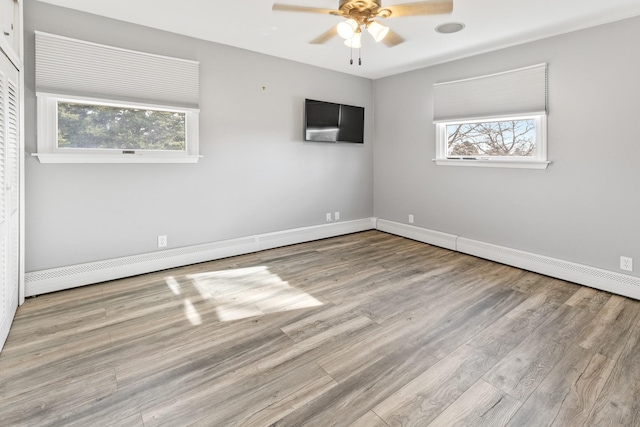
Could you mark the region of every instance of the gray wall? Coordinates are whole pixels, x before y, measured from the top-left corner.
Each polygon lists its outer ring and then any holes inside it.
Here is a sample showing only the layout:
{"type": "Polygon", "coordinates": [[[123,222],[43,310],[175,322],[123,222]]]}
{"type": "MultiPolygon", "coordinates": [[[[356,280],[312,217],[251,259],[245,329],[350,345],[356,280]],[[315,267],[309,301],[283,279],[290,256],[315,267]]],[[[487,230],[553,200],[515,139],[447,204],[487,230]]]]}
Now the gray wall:
{"type": "Polygon", "coordinates": [[[26,272],[155,251],[157,235],[168,235],[169,248],[185,246],[286,229],[324,224],[326,212],[341,211],[341,221],[373,216],[373,98],[372,81],[255,53],[69,10],[38,2],[25,2],[26,112],[26,272]],[[204,158],[194,165],[127,164],[115,165],[42,164],[28,154],[36,151],[36,124],[34,82],[34,29],[104,44],[201,61],[201,111],[200,150],[204,158]],[[305,97],[366,107],[365,144],[304,143],[302,139],[303,105],[305,97]]]}
{"type": "Polygon", "coordinates": [[[37,2],[26,2],[26,153],[36,152],[33,29],[111,45],[201,61],[201,153],[205,156],[197,165],[45,165],[26,155],[26,271],[32,271],[155,251],[157,235],[168,234],[170,248],[325,223],[325,212],[341,211],[343,221],[374,216],[406,224],[408,214],[414,214],[418,226],[619,272],[619,255],[634,257],[637,277],[640,269],[640,199],[640,138],[634,127],[640,118],[640,17],[382,79],[375,82],[233,48],[85,14],[37,2]],[[546,171],[434,166],[434,129],[432,123],[432,83],[512,69],[542,62],[549,63],[549,158],[554,162],[546,171]],[[302,113],[304,97],[364,106],[367,110],[366,145],[302,143],[302,113]]]}
{"type": "Polygon", "coordinates": [[[627,20],[398,75],[375,81],[374,213],[380,218],[406,223],[408,214],[414,214],[417,226],[619,272],[619,256],[629,256],[635,259],[635,276],[640,276],[640,137],[637,127],[640,119],[640,17],[627,20]],[[502,71],[543,62],[548,63],[549,80],[548,153],[552,163],[546,171],[532,170],[436,166],[431,160],[435,157],[435,133],[432,121],[432,83],[502,71]]]}

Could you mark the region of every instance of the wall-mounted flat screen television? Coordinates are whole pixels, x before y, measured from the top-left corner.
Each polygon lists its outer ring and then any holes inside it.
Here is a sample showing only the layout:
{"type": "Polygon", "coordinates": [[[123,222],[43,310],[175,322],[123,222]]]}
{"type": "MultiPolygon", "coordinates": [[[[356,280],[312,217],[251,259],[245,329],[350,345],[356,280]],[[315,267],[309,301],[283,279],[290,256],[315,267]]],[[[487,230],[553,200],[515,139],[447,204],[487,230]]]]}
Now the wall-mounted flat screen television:
{"type": "Polygon", "coordinates": [[[339,142],[364,143],[364,108],[314,100],[305,99],[305,141],[328,142],[339,142]]]}

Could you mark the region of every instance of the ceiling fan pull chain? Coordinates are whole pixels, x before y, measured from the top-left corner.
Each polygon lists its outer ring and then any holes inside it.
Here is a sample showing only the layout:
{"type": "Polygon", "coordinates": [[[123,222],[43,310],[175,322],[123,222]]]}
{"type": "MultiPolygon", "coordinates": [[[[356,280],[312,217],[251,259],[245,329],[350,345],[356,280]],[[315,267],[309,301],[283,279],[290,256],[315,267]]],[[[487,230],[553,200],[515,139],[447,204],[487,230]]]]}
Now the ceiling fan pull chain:
{"type": "Polygon", "coordinates": [[[351,56],[350,61],[350,65],[353,65],[353,47],[351,47],[350,50],[350,54],[351,56]]]}
{"type": "Polygon", "coordinates": [[[358,59],[358,65],[361,66],[362,64],[361,54],[361,50],[359,47],[358,52],[359,50],[358,54],[359,58],[358,59]]]}

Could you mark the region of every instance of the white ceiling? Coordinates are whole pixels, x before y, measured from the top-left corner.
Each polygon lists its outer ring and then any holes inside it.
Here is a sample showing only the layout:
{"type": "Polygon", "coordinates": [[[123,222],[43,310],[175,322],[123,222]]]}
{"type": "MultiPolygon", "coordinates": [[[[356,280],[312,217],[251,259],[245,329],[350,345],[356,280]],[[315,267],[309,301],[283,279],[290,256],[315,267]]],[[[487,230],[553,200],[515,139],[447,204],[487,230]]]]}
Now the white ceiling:
{"type": "MultiPolygon", "coordinates": [[[[450,60],[634,16],[640,15],[640,0],[454,0],[454,12],[449,15],[388,18],[383,22],[407,40],[393,49],[376,42],[367,34],[363,34],[362,65],[349,65],[350,51],[337,36],[324,45],[314,45],[307,43],[342,20],[337,16],[271,11],[273,0],[39,0],[44,2],[254,51],[342,72],[374,79],[450,60]],[[435,27],[445,22],[462,22],[467,27],[459,33],[446,35],[434,32],[435,27]]],[[[280,3],[331,9],[337,9],[340,0],[276,0],[280,3]]],[[[382,6],[410,3],[418,0],[383,0],[382,6]]]]}

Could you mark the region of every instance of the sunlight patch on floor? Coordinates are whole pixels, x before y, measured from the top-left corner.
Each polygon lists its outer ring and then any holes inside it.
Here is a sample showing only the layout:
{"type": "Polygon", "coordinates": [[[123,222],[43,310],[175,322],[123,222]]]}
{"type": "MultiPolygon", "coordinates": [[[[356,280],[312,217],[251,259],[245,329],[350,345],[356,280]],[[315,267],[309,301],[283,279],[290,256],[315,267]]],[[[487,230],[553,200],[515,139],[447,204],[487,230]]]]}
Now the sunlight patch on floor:
{"type": "MultiPolygon", "coordinates": [[[[192,303],[190,298],[184,298],[183,300],[184,310],[185,316],[190,323],[195,326],[202,324],[202,319],[196,308],[192,303]]],[[[174,295],[178,296],[181,295],[181,285],[174,277],[170,276],[165,278],[165,282],[174,295]]]]}
{"type": "Polygon", "coordinates": [[[181,287],[177,280],[174,277],[170,276],[165,278],[167,285],[172,292],[176,296],[181,294],[181,287]]]}
{"type": "Polygon", "coordinates": [[[252,267],[200,273],[187,276],[204,299],[209,300],[215,304],[218,318],[222,321],[228,321],[263,315],[268,313],[281,312],[323,305],[320,301],[305,292],[295,288],[272,272],[265,266],[252,267]]]}
{"type": "Polygon", "coordinates": [[[202,319],[196,308],[194,306],[189,298],[185,298],[184,303],[185,315],[191,324],[195,326],[202,324],[202,319]]]}

